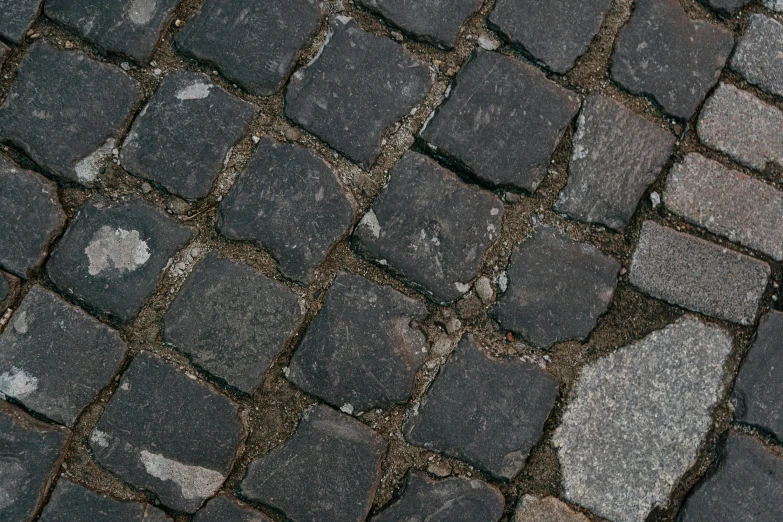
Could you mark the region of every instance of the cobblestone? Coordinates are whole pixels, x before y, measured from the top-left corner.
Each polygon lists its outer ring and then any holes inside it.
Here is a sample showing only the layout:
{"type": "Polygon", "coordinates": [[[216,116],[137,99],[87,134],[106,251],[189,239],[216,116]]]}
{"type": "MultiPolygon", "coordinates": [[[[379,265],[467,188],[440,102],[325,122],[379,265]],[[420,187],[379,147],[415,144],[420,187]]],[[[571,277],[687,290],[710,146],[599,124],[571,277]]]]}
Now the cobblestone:
{"type": "Polygon", "coordinates": [[[262,513],[243,504],[225,494],[221,494],[207,502],[204,508],[198,511],[194,517],[192,522],[271,522],[273,521],[262,513]]]}
{"type": "Polygon", "coordinates": [[[516,509],[513,522],[589,522],[585,516],[576,512],[554,497],[538,498],[531,495],[525,495],[521,499],[516,509]]]}
{"type": "Polygon", "coordinates": [[[750,15],[747,27],[738,43],[731,61],[731,67],[738,72],[749,82],[772,94],[783,96],[783,57],[778,50],[783,47],[783,25],[771,18],[758,14],[750,15]]]}
{"type": "Polygon", "coordinates": [[[779,13],[783,13],[783,2],[780,0],[762,0],[763,5],[768,9],[775,12],[779,13]]]}
{"type": "Polygon", "coordinates": [[[712,9],[722,16],[727,17],[733,16],[738,11],[752,1],[750,0],[699,0],[704,4],[712,9]]]}
{"type": "Polygon", "coordinates": [[[0,21],[0,36],[14,43],[18,44],[22,43],[26,31],[38,15],[43,0],[0,0],[0,11],[4,14],[0,21]]]}

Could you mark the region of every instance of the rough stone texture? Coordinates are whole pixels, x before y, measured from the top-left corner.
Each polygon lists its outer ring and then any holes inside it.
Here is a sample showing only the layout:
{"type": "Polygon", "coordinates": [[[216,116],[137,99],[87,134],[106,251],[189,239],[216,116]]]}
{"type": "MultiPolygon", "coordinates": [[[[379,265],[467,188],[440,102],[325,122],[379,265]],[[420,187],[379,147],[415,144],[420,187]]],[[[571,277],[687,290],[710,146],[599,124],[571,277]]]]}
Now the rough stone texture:
{"type": "Polygon", "coordinates": [[[600,223],[616,230],[621,230],[627,225],[647,187],[656,179],[671,154],[675,138],[670,132],[634,113],[610,98],[599,94],[592,94],[585,100],[578,120],[568,169],[569,173],[568,182],[553,209],[574,219],[592,223],[600,223]]]}
{"type": "Polygon", "coordinates": [[[732,339],[726,332],[690,317],[686,317],[585,367],[574,388],[573,396],[552,439],[561,464],[563,489],[566,498],[589,509],[599,516],[618,522],[643,522],[655,506],[666,507],[671,493],[681,476],[695,464],[701,441],[712,426],[711,413],[721,394],[725,362],[732,349],[732,339]]]}
{"type": "Polygon", "coordinates": [[[23,278],[29,277],[31,271],[38,267],[44,259],[50,243],[62,231],[66,216],[59,202],[56,184],[31,171],[22,169],[0,156],[0,267],[23,278]]]}
{"type": "Polygon", "coordinates": [[[686,120],[694,113],[706,95],[716,83],[733,47],[733,36],[728,30],[704,20],[691,20],[682,7],[679,0],[637,0],[635,10],[629,23],[621,30],[615,43],[615,52],[612,60],[611,71],[613,80],[633,94],[649,96],[669,114],[686,120]]]}
{"type": "Polygon", "coordinates": [[[126,347],[117,332],[104,325],[81,310],[67,303],[55,294],[36,285],[27,294],[0,337],[0,397],[11,397],[26,407],[57,422],[73,426],[79,414],[111,380],[119,369],[126,352],[126,347]]]}
{"type": "Polygon", "coordinates": [[[227,78],[253,94],[264,96],[274,94],[284,83],[295,63],[300,51],[318,29],[322,14],[315,0],[268,0],[248,3],[244,0],[206,0],[199,11],[176,36],[176,44],[185,54],[214,66],[227,78]]]}
{"type": "Polygon", "coordinates": [[[577,112],[579,107],[577,95],[552,83],[539,70],[516,59],[484,51],[478,51],[457,75],[451,94],[420,134],[432,152],[459,166],[483,182],[491,185],[508,186],[534,191],[547,173],[550,157],[563,133],[577,112]]]}
{"type": "Polygon", "coordinates": [[[287,277],[302,283],[312,282],[317,268],[321,265],[335,244],[347,234],[355,219],[356,205],[348,190],[343,187],[329,166],[309,150],[296,145],[280,144],[265,139],[259,145],[245,172],[239,178],[218,208],[216,225],[219,231],[229,239],[253,241],[258,247],[267,249],[278,263],[281,273],[287,277]]]}
{"type": "Polygon", "coordinates": [[[520,500],[516,508],[513,522],[590,522],[585,516],[573,510],[564,503],[553,497],[537,498],[530,495],[524,495],[520,500]]]}
{"type": "Polygon", "coordinates": [[[10,52],[10,48],[1,42],[0,43],[0,67],[2,67],[4,63],[8,53],[10,52]]]}
{"type": "Polygon", "coordinates": [[[325,296],[321,310],[310,324],[303,340],[290,361],[288,379],[306,392],[318,396],[338,408],[355,413],[378,407],[388,407],[405,400],[411,395],[415,374],[427,356],[428,344],[424,335],[412,321],[424,321],[428,315],[426,307],[420,302],[405,296],[390,287],[377,285],[361,277],[340,273],[325,296]]]}
{"type": "Polygon", "coordinates": [[[0,520],[9,521],[31,521],[33,516],[57,473],[62,456],[70,437],[69,430],[40,422],[4,401],[0,401],[0,520]]]}
{"type": "Polygon", "coordinates": [[[6,300],[11,294],[11,289],[9,280],[3,275],[5,274],[0,273],[0,305],[3,305],[6,300]]]}
{"type": "Polygon", "coordinates": [[[720,15],[724,17],[731,17],[744,6],[750,3],[751,0],[698,0],[702,3],[712,9],[720,15]]]}
{"type": "Polygon", "coordinates": [[[498,0],[489,17],[489,24],[500,32],[513,46],[521,48],[524,52],[556,73],[563,74],[572,68],[576,60],[586,52],[591,41],[595,37],[610,6],[612,0],[571,0],[552,2],[545,0],[498,0]]]}
{"type": "Polygon", "coordinates": [[[285,93],[285,115],[354,161],[368,168],[380,153],[381,133],[393,123],[405,116],[421,101],[434,81],[428,67],[391,40],[362,31],[352,19],[338,17],[329,26],[332,35],[319,57],[313,62],[293,75],[285,93]]]}
{"type": "Polygon", "coordinates": [[[81,300],[99,313],[108,315],[122,322],[126,322],[135,317],[146,299],[154,290],[161,273],[171,256],[191,238],[193,233],[191,229],[167,217],[162,211],[139,199],[132,199],[126,202],[113,202],[96,195],[80,206],[69,227],[55,249],[46,267],[48,275],[59,289],[81,300]]]}
{"type": "Polygon", "coordinates": [[[259,384],[275,356],[299,327],[302,317],[297,297],[286,287],[244,264],[220,258],[215,254],[209,254],[206,259],[198,264],[162,319],[163,339],[185,353],[198,365],[240,390],[249,393],[259,384]]]}
{"type": "Polygon", "coordinates": [[[150,58],[179,0],[121,0],[117,1],[93,0],[46,0],[44,11],[47,17],[60,23],[84,39],[91,42],[108,51],[130,57],[138,63],[145,64],[150,58]]]}
{"type": "Polygon", "coordinates": [[[514,248],[508,270],[508,289],[499,299],[492,311],[494,317],[504,329],[514,331],[537,346],[547,348],[556,343],[571,339],[584,340],[594,328],[598,319],[609,307],[617,282],[619,263],[590,244],[574,242],[554,228],[544,227],[536,230],[533,238],[514,248]]]}
{"type": "Polygon", "coordinates": [[[135,120],[122,148],[121,161],[124,168],[133,174],[159,184],[175,195],[192,200],[206,196],[222,168],[228,154],[235,142],[242,137],[255,111],[253,106],[225,92],[204,74],[179,71],[166,77],[147,105],[135,120]]]}
{"type": "Polygon", "coordinates": [[[3,15],[0,19],[0,36],[14,43],[19,44],[23,42],[26,31],[38,15],[43,0],[0,0],[0,11],[3,15]]]}
{"type": "Polygon", "coordinates": [[[129,116],[139,91],[138,83],[126,75],[117,67],[90,59],[81,51],[59,51],[40,41],[33,45],[21,61],[16,78],[0,111],[0,140],[13,143],[44,169],[66,181],[89,185],[93,184],[99,172],[100,163],[111,153],[122,126],[129,116]]]}
{"type": "Polygon", "coordinates": [[[762,0],[763,5],[768,9],[775,12],[779,13],[783,13],[783,0],[762,0]]]}
{"type": "Polygon", "coordinates": [[[753,179],[693,152],[685,157],[682,163],[675,166],[669,173],[663,199],[668,209],[682,216],[685,220],[742,245],[763,252],[778,261],[783,260],[783,193],[761,181],[753,179]]]}
{"type": "Polygon", "coordinates": [[[713,522],[719,520],[738,522],[777,522],[783,519],[783,458],[772,454],[760,443],[751,437],[731,432],[728,436],[725,445],[706,477],[695,489],[680,512],[678,520],[682,522],[713,522]]]}
{"type": "Polygon", "coordinates": [[[472,338],[468,337],[461,341],[439,373],[418,409],[413,411],[403,427],[406,439],[413,444],[425,447],[465,461],[501,479],[512,479],[522,468],[529,452],[541,435],[544,423],[552,408],[558,392],[557,384],[551,376],[538,367],[516,359],[502,360],[491,358],[483,353],[472,338]]]}
{"type": "Polygon", "coordinates": [[[136,356],[120,380],[119,385],[90,436],[90,446],[99,464],[134,486],[153,492],[163,504],[174,510],[191,513],[197,510],[206,499],[214,495],[224,482],[232,466],[236,451],[245,438],[245,428],[239,417],[237,406],[211,388],[152,355],[143,352],[136,356]]]}
{"type": "Polygon", "coordinates": [[[505,501],[501,493],[497,488],[479,480],[456,477],[438,481],[430,480],[427,475],[419,472],[411,472],[408,477],[401,497],[393,501],[378,514],[371,518],[371,522],[427,521],[432,522],[497,522],[503,513],[505,501]]]}
{"type": "Polygon", "coordinates": [[[481,266],[484,255],[499,233],[503,211],[503,204],[490,193],[462,182],[455,175],[424,156],[408,151],[391,170],[389,183],[360,222],[353,235],[352,244],[359,253],[385,267],[435,300],[441,302],[452,302],[468,291],[481,266]]]}
{"type": "Polygon", "coordinates": [[[749,19],[748,25],[737,46],[731,60],[731,68],[738,72],[749,82],[772,94],[783,96],[783,55],[780,51],[783,46],[783,25],[771,18],[758,14],[752,14],[749,19]]]}
{"type": "Polygon", "coordinates": [[[221,494],[207,502],[204,508],[198,511],[194,517],[192,522],[274,522],[262,513],[248,506],[225,494],[221,494]]]}
{"type": "Polygon", "coordinates": [[[638,243],[632,257],[629,281],[642,291],[652,296],[697,312],[746,325],[754,322],[760,301],[770,275],[770,268],[767,264],[710,242],[659,225],[647,220],[643,225],[638,243]]]}
{"type": "Polygon", "coordinates": [[[5,314],[6,309],[10,307],[18,294],[20,289],[20,280],[13,275],[0,271],[0,314],[5,314]]]}
{"type": "Polygon", "coordinates": [[[317,405],[305,411],[296,431],[285,443],[268,454],[251,462],[240,488],[244,496],[282,511],[287,520],[294,522],[363,522],[370,509],[381,474],[381,462],[387,450],[387,444],[382,437],[360,422],[325,406],[317,405]]]}

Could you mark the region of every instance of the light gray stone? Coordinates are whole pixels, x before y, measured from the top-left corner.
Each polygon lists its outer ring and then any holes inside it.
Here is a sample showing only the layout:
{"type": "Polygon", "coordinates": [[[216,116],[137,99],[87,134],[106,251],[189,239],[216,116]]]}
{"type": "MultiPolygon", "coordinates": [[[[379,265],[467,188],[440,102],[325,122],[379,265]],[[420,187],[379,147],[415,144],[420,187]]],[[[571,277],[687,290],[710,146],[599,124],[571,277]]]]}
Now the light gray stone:
{"type": "Polygon", "coordinates": [[[748,26],[737,45],[731,61],[731,68],[738,72],[750,83],[758,86],[763,90],[779,96],[783,95],[783,25],[772,18],[758,14],[753,14],[749,19],[748,26]]]}
{"type": "Polygon", "coordinates": [[[520,500],[516,508],[513,522],[589,522],[585,516],[573,510],[568,506],[554,497],[537,498],[531,495],[525,495],[520,500]]]}
{"type": "Polygon", "coordinates": [[[763,0],[763,5],[768,9],[779,13],[783,13],[783,0],[763,0]]]}

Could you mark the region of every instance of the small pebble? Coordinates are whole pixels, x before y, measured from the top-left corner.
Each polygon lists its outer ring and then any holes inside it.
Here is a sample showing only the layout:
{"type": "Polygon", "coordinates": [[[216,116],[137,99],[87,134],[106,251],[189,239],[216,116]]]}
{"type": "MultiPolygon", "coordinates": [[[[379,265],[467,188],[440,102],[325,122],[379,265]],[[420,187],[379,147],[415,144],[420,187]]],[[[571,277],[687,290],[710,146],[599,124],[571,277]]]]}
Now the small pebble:
{"type": "Polygon", "coordinates": [[[189,208],[188,203],[183,200],[179,198],[174,197],[169,200],[167,207],[168,209],[177,214],[183,214],[187,212],[189,208]]]}
{"type": "Polygon", "coordinates": [[[145,182],[141,185],[140,191],[144,194],[149,194],[153,190],[152,186],[149,183],[145,182]]]}
{"type": "Polygon", "coordinates": [[[444,462],[431,462],[428,466],[427,471],[432,474],[438,477],[448,477],[451,473],[451,467],[448,463],[444,462]]]}
{"type": "Polygon", "coordinates": [[[120,65],[121,68],[125,71],[131,70],[130,69],[131,67],[129,63],[127,62],[122,62],[120,65]]]}
{"type": "Polygon", "coordinates": [[[73,43],[70,41],[66,41],[65,44],[64,43],[66,49],[70,49],[74,47],[73,43]]]}
{"type": "Polygon", "coordinates": [[[485,304],[489,304],[492,300],[494,294],[489,278],[485,277],[480,277],[476,282],[474,286],[476,292],[481,300],[485,304]]]}
{"type": "Polygon", "coordinates": [[[462,326],[462,324],[460,320],[456,318],[451,318],[446,324],[446,329],[449,335],[453,335],[459,331],[462,326]]]}
{"type": "Polygon", "coordinates": [[[301,132],[296,129],[292,127],[286,127],[283,132],[286,140],[291,141],[296,141],[301,140],[302,136],[301,132]]]}
{"type": "Polygon", "coordinates": [[[254,144],[258,144],[260,141],[260,137],[256,135],[253,135],[251,139],[254,144]]]}
{"type": "Polygon", "coordinates": [[[431,350],[434,355],[439,357],[447,355],[451,352],[453,347],[449,337],[443,336],[436,341],[431,350]]]}
{"type": "Polygon", "coordinates": [[[650,198],[653,208],[657,208],[660,204],[661,202],[661,198],[658,192],[653,192],[650,194],[650,198]]]}
{"type": "Polygon", "coordinates": [[[493,51],[499,48],[499,42],[486,36],[483,35],[478,38],[479,46],[488,51],[493,51]]]}

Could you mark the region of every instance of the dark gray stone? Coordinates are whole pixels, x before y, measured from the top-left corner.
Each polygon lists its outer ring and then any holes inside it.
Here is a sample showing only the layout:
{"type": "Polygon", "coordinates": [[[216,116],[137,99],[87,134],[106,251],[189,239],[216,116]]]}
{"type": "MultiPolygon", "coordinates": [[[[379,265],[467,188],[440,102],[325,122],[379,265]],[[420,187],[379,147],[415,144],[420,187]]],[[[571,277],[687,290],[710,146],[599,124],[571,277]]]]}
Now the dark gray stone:
{"type": "Polygon", "coordinates": [[[287,520],[294,522],[363,522],[369,512],[381,475],[381,462],[387,451],[387,444],[382,437],[360,422],[325,406],[317,405],[305,411],[296,431],[285,443],[268,454],[251,462],[240,488],[244,496],[282,511],[287,520]]]}
{"type": "Polygon", "coordinates": [[[723,17],[731,17],[744,6],[750,3],[751,0],[699,0],[699,1],[713,10],[723,17]]]}
{"type": "Polygon", "coordinates": [[[66,216],[59,202],[57,185],[36,173],[19,168],[0,156],[0,267],[20,277],[27,278],[33,270],[41,264],[46,256],[50,243],[58,236],[64,227],[66,216]]]}
{"type": "Polygon", "coordinates": [[[356,413],[377,407],[389,407],[408,398],[412,391],[415,374],[427,356],[428,344],[423,334],[412,322],[425,320],[429,312],[423,304],[388,287],[374,284],[361,277],[340,273],[324,298],[323,306],[308,328],[306,335],[290,361],[288,379],[305,391],[321,398],[344,411],[356,413]]]}
{"type": "Polygon", "coordinates": [[[248,506],[225,494],[222,494],[208,501],[204,508],[198,511],[194,517],[192,522],[274,522],[262,513],[248,506]]]}
{"type": "Polygon", "coordinates": [[[609,307],[617,281],[620,264],[591,245],[574,241],[553,228],[543,227],[535,231],[533,238],[514,248],[508,270],[508,289],[499,299],[491,313],[504,329],[511,330],[537,346],[547,348],[556,343],[572,339],[583,341],[595,327],[597,320],[609,307]]]}
{"type": "Polygon", "coordinates": [[[389,269],[398,276],[438,302],[452,302],[468,291],[482,264],[485,253],[498,236],[502,219],[503,205],[494,195],[475,186],[463,183],[455,175],[424,156],[408,151],[391,170],[389,183],[357,226],[352,238],[353,247],[362,255],[389,269]]]}
{"type": "Polygon", "coordinates": [[[717,82],[721,72],[733,47],[733,36],[728,30],[704,20],[691,20],[678,0],[637,0],[635,10],[630,21],[620,32],[616,42],[611,68],[612,79],[633,94],[649,96],[667,113],[678,118],[689,119],[707,94],[717,82]]]}
{"type": "Polygon", "coordinates": [[[578,119],[571,157],[568,168],[568,183],[553,207],[555,211],[581,221],[603,224],[615,230],[621,230],[627,225],[647,187],[656,179],[671,153],[675,138],[670,132],[636,114],[610,98],[594,93],[586,98],[578,119]]]}
{"type": "Polygon", "coordinates": [[[560,74],[564,74],[573,67],[576,60],[586,52],[590,43],[597,33],[611,4],[611,0],[571,0],[552,2],[545,0],[499,0],[490,14],[489,25],[499,31],[513,46],[518,47],[551,70],[560,74]]]}
{"type": "Polygon", "coordinates": [[[228,152],[244,133],[255,111],[253,106],[229,94],[215,84],[205,74],[179,71],[166,77],[147,105],[135,120],[125,141],[121,153],[121,162],[124,168],[133,174],[161,185],[170,192],[186,199],[194,200],[207,195],[223,166],[228,152]]]}
{"type": "Polygon", "coordinates": [[[544,178],[549,167],[549,159],[566,128],[578,111],[579,105],[577,95],[562,88],[547,79],[541,71],[516,59],[490,52],[478,51],[457,75],[449,97],[421,132],[421,137],[433,153],[453,162],[483,182],[495,186],[511,186],[533,192],[544,178]]]}
{"type": "Polygon", "coordinates": [[[275,356],[298,328],[302,319],[297,297],[285,286],[242,263],[218,258],[216,254],[209,254],[206,259],[198,264],[162,319],[162,328],[164,340],[190,356],[195,363],[240,390],[249,393],[259,384],[275,356]]]}
{"type": "Polygon", "coordinates": [[[461,341],[440,371],[418,409],[414,409],[403,428],[407,440],[412,444],[422,446],[468,462],[500,479],[511,479],[520,472],[531,449],[541,436],[544,423],[554,405],[558,392],[558,385],[552,377],[537,366],[514,359],[503,360],[491,358],[482,351],[470,336],[461,341]]]}
{"type": "Polygon", "coordinates": [[[2,17],[0,17],[0,36],[14,43],[19,44],[24,40],[25,34],[29,27],[38,16],[43,0],[0,0],[0,13],[2,13],[2,17]]]}
{"type": "Polygon", "coordinates": [[[339,17],[330,23],[331,37],[317,60],[294,74],[285,92],[285,115],[354,161],[368,168],[380,153],[381,133],[392,124],[408,114],[426,95],[434,79],[426,65],[391,40],[362,31],[350,18],[339,17]]]}
{"type": "Polygon", "coordinates": [[[678,522],[711,522],[720,521],[743,522],[778,522],[783,519],[783,459],[771,453],[759,442],[752,437],[731,432],[728,437],[716,460],[703,481],[699,483],[686,501],[678,517],[678,522]]]}
{"type": "Polygon", "coordinates": [[[22,150],[42,168],[63,180],[89,186],[93,184],[99,172],[100,163],[110,154],[136,100],[139,89],[138,83],[126,75],[117,67],[92,60],[80,51],[58,51],[43,42],[33,45],[20,63],[16,79],[0,111],[0,140],[11,142],[22,150]]]}
{"type": "Polygon", "coordinates": [[[264,139],[244,171],[218,208],[216,226],[221,233],[232,240],[251,241],[259,247],[268,250],[278,263],[279,269],[284,276],[305,284],[313,281],[316,269],[322,264],[334,245],[348,233],[355,219],[356,205],[348,190],[344,188],[328,165],[309,150],[296,145],[280,144],[264,139]]]}
{"type": "Polygon", "coordinates": [[[214,495],[224,482],[231,469],[238,449],[244,441],[246,430],[236,405],[205,384],[152,355],[143,352],[136,356],[120,380],[119,385],[90,436],[90,446],[99,464],[135,487],[148,490],[155,494],[163,504],[176,511],[191,513],[196,511],[206,499],[214,495]]]}
{"type": "Polygon", "coordinates": [[[192,229],[170,219],[161,211],[142,200],[132,199],[126,202],[114,202],[96,195],[80,206],[69,227],[55,249],[46,267],[47,274],[59,289],[83,301],[90,307],[121,322],[128,322],[136,316],[147,297],[153,292],[167,262],[193,235],[192,229]]]}
{"type": "Polygon", "coordinates": [[[36,285],[27,294],[0,337],[0,397],[6,396],[14,399],[29,409],[44,415],[54,421],[73,426],[79,414],[112,379],[119,369],[126,352],[126,347],[117,332],[99,322],[80,309],[67,303],[55,294],[36,285]]]}
{"type": "Polygon", "coordinates": [[[738,72],[750,83],[758,86],[763,90],[779,96],[783,96],[783,57],[780,53],[780,49],[783,48],[783,25],[774,19],[760,14],[752,14],[749,19],[748,24],[736,48],[731,60],[731,68],[738,72]]]}
{"type": "Polygon", "coordinates": [[[294,65],[301,50],[318,29],[322,14],[315,0],[270,0],[249,3],[243,0],[206,0],[199,11],[176,36],[176,43],[185,54],[214,66],[228,79],[254,94],[264,96],[273,94],[281,87],[294,65]]]}

